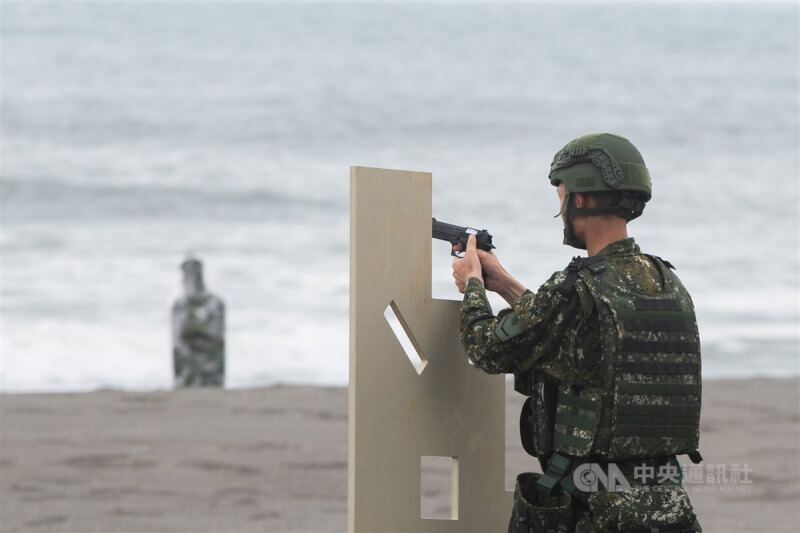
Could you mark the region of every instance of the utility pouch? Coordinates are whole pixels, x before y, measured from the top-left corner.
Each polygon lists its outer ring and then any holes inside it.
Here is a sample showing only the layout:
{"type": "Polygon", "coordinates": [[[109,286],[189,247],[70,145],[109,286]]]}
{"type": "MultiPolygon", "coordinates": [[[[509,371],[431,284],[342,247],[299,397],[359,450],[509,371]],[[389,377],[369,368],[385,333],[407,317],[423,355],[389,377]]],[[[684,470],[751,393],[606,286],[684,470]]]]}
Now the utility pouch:
{"type": "Polygon", "coordinates": [[[686,492],[681,486],[662,485],[658,486],[635,486],[628,490],[619,492],[605,491],[594,493],[588,496],[588,503],[592,516],[592,522],[596,531],[600,533],[624,531],[631,533],[648,533],[655,530],[661,533],[670,532],[698,531],[694,511],[686,492]]]}
{"type": "Polygon", "coordinates": [[[552,451],[553,433],[553,417],[544,400],[542,390],[545,384],[538,384],[536,393],[524,402],[520,415],[520,434],[523,447],[528,454],[544,460],[552,451]]]}
{"type": "Polygon", "coordinates": [[[602,416],[603,400],[603,391],[586,389],[579,396],[565,389],[561,389],[558,393],[555,420],[554,443],[553,448],[558,453],[579,457],[585,457],[590,454],[597,435],[602,416]]]}
{"type": "Polygon", "coordinates": [[[559,488],[554,496],[546,496],[537,490],[536,483],[541,474],[531,473],[523,473],[517,476],[514,498],[514,505],[508,531],[510,533],[572,533],[574,529],[574,522],[571,497],[567,492],[559,488]]]}

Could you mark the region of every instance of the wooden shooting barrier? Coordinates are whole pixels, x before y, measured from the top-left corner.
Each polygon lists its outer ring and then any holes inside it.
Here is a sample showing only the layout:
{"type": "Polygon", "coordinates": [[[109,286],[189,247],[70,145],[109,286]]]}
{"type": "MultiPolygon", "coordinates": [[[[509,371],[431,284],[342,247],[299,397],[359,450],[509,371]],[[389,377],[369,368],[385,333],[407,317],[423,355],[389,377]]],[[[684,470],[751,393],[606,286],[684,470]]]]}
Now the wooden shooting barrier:
{"type": "Polygon", "coordinates": [[[348,533],[486,533],[506,531],[513,498],[505,489],[504,376],[490,376],[470,365],[459,341],[459,301],[431,299],[431,221],[432,175],[427,173],[351,167],[350,348],[348,450],[348,533]],[[423,487],[426,461],[434,465],[431,477],[450,485],[444,507],[450,510],[443,516],[425,518],[423,487]],[[390,318],[400,325],[394,331],[390,318]]]}

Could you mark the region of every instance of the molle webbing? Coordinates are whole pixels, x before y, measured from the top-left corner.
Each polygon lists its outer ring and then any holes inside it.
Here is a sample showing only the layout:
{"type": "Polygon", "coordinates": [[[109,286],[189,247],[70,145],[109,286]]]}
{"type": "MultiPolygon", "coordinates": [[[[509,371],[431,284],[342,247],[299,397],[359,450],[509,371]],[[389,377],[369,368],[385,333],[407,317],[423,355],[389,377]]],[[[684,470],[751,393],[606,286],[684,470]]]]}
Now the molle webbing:
{"type": "Polygon", "coordinates": [[[694,315],[688,303],[682,305],[677,297],[654,298],[638,297],[633,300],[634,309],[620,309],[617,314],[624,333],[615,372],[616,390],[614,402],[610,456],[640,455],[646,450],[666,454],[676,454],[696,451],[700,408],[700,348],[694,315]]]}
{"type": "Polygon", "coordinates": [[[661,396],[700,396],[700,384],[658,383],[619,383],[617,387],[618,393],[631,395],[654,394],[661,396]]]}
{"type": "Polygon", "coordinates": [[[694,374],[700,370],[699,363],[668,363],[646,362],[624,362],[620,364],[619,370],[623,372],[637,374],[654,374],[658,375],[687,374],[694,374]]]}
{"type": "Polygon", "coordinates": [[[554,435],[554,447],[567,452],[571,455],[587,455],[591,449],[601,420],[604,405],[610,407],[610,397],[605,396],[601,393],[583,396],[578,396],[564,390],[559,390],[556,409],[554,435]]]}
{"type": "Polygon", "coordinates": [[[658,300],[649,298],[639,297],[634,300],[636,310],[641,311],[682,311],[680,304],[677,300],[669,299],[658,300]]]}
{"type": "Polygon", "coordinates": [[[696,430],[695,426],[698,420],[697,405],[623,405],[617,407],[616,426],[616,435],[623,436],[646,436],[659,437],[664,435],[693,437],[696,430]]]}
{"type": "MultiPolygon", "coordinates": [[[[662,439],[666,437],[691,439],[695,438],[697,430],[694,421],[690,421],[685,424],[672,426],[662,425],[656,419],[648,424],[630,425],[617,424],[615,432],[615,435],[619,437],[632,437],[662,439]]],[[[684,450],[671,452],[650,452],[656,455],[680,454],[688,453],[688,449],[684,450]]]]}
{"type": "Polygon", "coordinates": [[[632,331],[651,331],[676,332],[678,331],[689,332],[693,331],[695,325],[691,320],[675,319],[660,319],[641,318],[637,319],[624,320],[625,329],[632,331]]]}
{"type": "Polygon", "coordinates": [[[626,339],[622,347],[622,353],[699,353],[699,344],[695,341],[641,341],[626,339]]]}

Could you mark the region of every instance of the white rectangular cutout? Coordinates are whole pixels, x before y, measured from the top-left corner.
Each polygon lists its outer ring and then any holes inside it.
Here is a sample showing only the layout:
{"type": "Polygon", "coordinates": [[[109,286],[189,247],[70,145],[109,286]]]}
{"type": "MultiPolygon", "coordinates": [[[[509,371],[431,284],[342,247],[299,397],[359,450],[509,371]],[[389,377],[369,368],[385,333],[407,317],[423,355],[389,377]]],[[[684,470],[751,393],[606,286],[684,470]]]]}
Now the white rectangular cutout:
{"type": "Polygon", "coordinates": [[[447,520],[458,520],[458,458],[442,456],[421,456],[420,465],[420,516],[424,519],[447,520]]]}

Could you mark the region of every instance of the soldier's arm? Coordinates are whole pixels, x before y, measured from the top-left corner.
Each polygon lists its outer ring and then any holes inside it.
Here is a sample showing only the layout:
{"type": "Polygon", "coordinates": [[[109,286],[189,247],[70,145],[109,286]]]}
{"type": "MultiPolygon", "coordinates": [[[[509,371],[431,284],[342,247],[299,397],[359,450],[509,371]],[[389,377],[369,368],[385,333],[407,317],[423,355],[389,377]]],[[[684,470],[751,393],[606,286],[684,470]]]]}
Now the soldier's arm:
{"type": "Polygon", "coordinates": [[[212,296],[209,302],[209,312],[211,319],[209,333],[218,339],[223,339],[225,334],[225,306],[223,301],[219,298],[215,296],[212,296]]]}
{"type": "Polygon", "coordinates": [[[183,297],[174,302],[171,311],[171,324],[172,344],[173,348],[182,345],[181,333],[185,326],[185,307],[183,297]]]}
{"type": "Polygon", "coordinates": [[[470,359],[476,366],[489,373],[509,373],[532,367],[540,358],[553,351],[553,346],[558,344],[559,317],[563,303],[552,289],[561,274],[557,274],[535,293],[527,291],[514,301],[511,308],[501,311],[496,317],[493,313],[483,286],[477,278],[470,278],[465,289],[461,313],[461,341],[470,359]]]}

